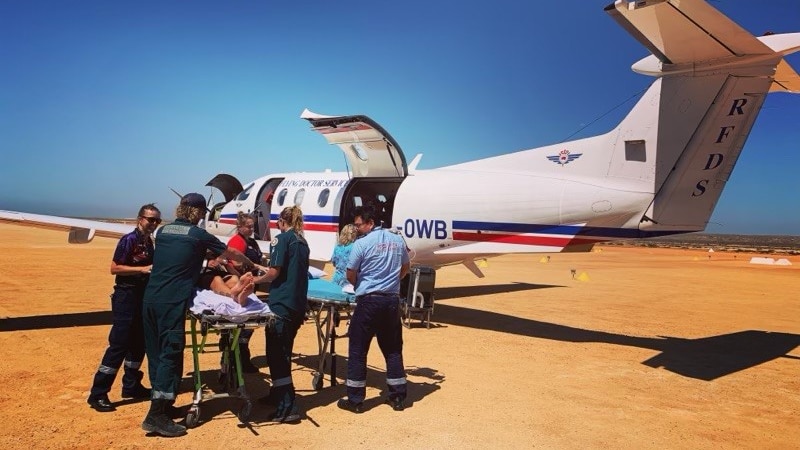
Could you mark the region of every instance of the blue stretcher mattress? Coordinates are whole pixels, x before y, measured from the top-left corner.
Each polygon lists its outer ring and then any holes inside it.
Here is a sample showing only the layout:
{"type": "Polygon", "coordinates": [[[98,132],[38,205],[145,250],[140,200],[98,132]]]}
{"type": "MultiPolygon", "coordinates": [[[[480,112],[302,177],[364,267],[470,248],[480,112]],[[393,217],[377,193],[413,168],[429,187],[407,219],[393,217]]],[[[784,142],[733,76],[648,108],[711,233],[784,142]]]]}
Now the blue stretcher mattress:
{"type": "Polygon", "coordinates": [[[330,281],[319,278],[309,280],[307,296],[310,301],[321,301],[345,304],[354,304],[356,300],[355,295],[342,292],[342,287],[330,281]]]}

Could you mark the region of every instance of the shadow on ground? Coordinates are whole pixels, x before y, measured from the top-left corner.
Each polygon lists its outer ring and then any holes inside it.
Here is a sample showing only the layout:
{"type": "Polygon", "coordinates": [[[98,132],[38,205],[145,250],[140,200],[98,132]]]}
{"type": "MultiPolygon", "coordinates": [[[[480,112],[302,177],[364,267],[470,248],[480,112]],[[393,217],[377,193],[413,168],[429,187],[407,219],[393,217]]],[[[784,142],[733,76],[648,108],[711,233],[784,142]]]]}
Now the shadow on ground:
{"type": "Polygon", "coordinates": [[[434,322],[520,335],[529,337],[567,342],[595,342],[651,349],[662,353],[642,362],[651,367],[662,368],[687,377],[709,381],[761,364],[780,357],[785,357],[800,344],[800,335],[756,330],[750,330],[696,339],[687,339],[676,337],[639,337],[578,328],[452,305],[437,303],[435,309],[434,322]]]}
{"type": "Polygon", "coordinates": [[[0,332],[12,331],[29,330],[86,326],[111,325],[112,321],[112,315],[111,311],[99,311],[95,312],[70,313],[6,318],[0,319],[0,332]]]}

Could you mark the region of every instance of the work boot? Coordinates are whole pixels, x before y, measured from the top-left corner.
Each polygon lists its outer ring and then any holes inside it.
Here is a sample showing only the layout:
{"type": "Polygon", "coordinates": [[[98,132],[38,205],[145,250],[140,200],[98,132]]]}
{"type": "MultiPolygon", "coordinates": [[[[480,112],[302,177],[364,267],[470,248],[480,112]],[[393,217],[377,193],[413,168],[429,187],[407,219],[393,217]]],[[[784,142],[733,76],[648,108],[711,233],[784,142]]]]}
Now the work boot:
{"type": "Polygon", "coordinates": [[[283,387],[279,388],[284,394],[279,396],[280,400],[275,413],[270,419],[270,421],[278,423],[287,423],[296,422],[301,419],[297,403],[293,385],[283,387]]]}
{"type": "Polygon", "coordinates": [[[167,416],[172,419],[180,419],[186,416],[186,408],[182,407],[174,407],[174,400],[168,400],[166,406],[164,407],[164,411],[167,416]]]}
{"type": "Polygon", "coordinates": [[[161,399],[155,399],[151,401],[151,407],[142,424],[142,429],[149,433],[155,433],[167,437],[176,437],[186,434],[186,428],[172,421],[165,413],[165,409],[169,401],[161,399]]]}

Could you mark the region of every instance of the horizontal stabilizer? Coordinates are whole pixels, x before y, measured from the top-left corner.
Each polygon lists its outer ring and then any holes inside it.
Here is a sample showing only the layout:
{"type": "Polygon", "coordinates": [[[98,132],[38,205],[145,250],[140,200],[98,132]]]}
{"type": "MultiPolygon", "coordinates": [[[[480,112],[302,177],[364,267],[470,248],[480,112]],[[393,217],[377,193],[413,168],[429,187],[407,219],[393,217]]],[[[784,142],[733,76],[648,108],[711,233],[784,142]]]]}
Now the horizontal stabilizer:
{"type": "Polygon", "coordinates": [[[773,54],[772,50],[744,29],[704,1],[700,0],[641,0],[637,1],[617,0],[614,4],[606,7],[606,11],[625,29],[635,38],[652,52],[662,63],[675,65],[703,61],[709,61],[742,55],[773,54]]]}

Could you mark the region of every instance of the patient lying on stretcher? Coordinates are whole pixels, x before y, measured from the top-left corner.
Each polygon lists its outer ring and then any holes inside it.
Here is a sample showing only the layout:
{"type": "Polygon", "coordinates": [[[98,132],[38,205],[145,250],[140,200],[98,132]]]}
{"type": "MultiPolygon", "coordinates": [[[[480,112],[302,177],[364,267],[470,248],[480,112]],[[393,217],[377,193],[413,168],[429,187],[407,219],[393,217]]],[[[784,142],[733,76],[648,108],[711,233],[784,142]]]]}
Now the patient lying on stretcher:
{"type": "Polygon", "coordinates": [[[240,277],[227,272],[222,264],[215,258],[207,259],[207,264],[201,273],[198,283],[199,289],[208,289],[219,295],[229,297],[243,307],[248,302],[248,298],[254,291],[255,286],[252,273],[248,272],[240,277]]]}

